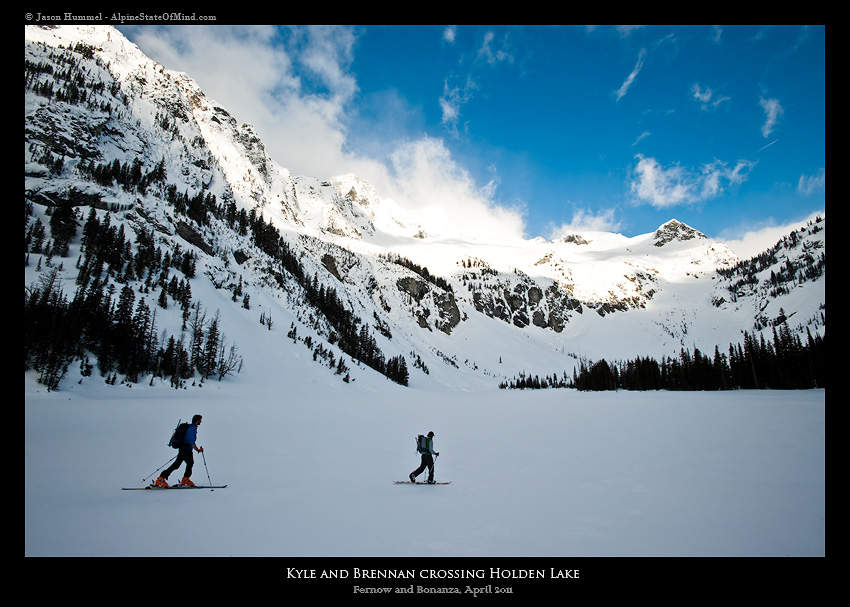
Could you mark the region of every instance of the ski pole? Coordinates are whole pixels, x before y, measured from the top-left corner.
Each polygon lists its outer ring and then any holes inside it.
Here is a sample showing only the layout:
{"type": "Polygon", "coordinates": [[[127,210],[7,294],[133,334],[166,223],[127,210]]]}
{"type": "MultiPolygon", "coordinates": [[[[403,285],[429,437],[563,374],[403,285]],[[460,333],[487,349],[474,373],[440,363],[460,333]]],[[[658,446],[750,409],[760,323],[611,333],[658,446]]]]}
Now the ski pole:
{"type": "Polygon", "coordinates": [[[153,473],[142,479],[142,483],[143,482],[149,479],[154,474],[156,474],[161,470],[168,464],[175,459],[176,459],[177,455],[175,455],[162,465],[156,469],[153,473]]]}
{"type": "MultiPolygon", "coordinates": [[[[210,486],[212,486],[212,485],[209,474],[207,465],[205,459],[205,454],[202,447],[201,452],[205,468],[208,478],[208,482],[210,486]]],[[[211,492],[215,490],[211,487],[211,492]]]]}

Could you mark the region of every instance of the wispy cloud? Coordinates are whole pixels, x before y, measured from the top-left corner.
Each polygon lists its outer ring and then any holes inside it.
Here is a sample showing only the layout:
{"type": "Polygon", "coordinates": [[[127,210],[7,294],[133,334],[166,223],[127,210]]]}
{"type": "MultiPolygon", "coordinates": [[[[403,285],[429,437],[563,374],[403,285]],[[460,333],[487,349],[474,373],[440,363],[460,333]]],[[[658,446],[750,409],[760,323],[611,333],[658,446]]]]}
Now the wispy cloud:
{"type": "Polygon", "coordinates": [[[647,26],[641,25],[616,25],[615,29],[618,34],[623,37],[628,37],[634,32],[645,28],[647,26]]]}
{"type": "Polygon", "coordinates": [[[631,86],[634,82],[638,74],[642,68],[645,60],[646,52],[645,48],[640,50],[636,66],[616,92],[615,94],[618,101],[624,96],[625,96],[631,86]]]}
{"type": "Polygon", "coordinates": [[[815,175],[802,175],[799,179],[797,189],[799,193],[808,196],[820,190],[825,190],[825,169],[821,168],[815,175]]]}
{"type": "Polygon", "coordinates": [[[778,100],[774,98],[767,99],[763,97],[759,100],[765,114],[765,121],[761,129],[762,135],[767,138],[773,131],[781,115],[783,114],[784,110],[778,100]]]}
{"type": "Polygon", "coordinates": [[[711,110],[715,109],[722,104],[731,100],[728,96],[722,96],[715,95],[714,91],[710,88],[703,88],[699,83],[695,83],[690,90],[693,99],[699,101],[703,110],[711,110]]]}
{"type": "Polygon", "coordinates": [[[455,41],[457,33],[457,26],[449,26],[443,29],[443,40],[452,45],[455,41]]]}
{"type": "Polygon", "coordinates": [[[697,204],[719,196],[728,187],[740,184],[747,179],[749,172],[755,163],[741,159],[731,168],[725,163],[718,161],[706,164],[695,170],[686,169],[678,164],[665,168],[656,159],[637,155],[638,162],[633,169],[629,188],[635,204],[648,204],[657,208],[667,208],[676,206],[697,204]]]}
{"type": "MultiPolygon", "coordinates": [[[[511,64],[514,59],[507,36],[498,37],[495,32],[488,30],[484,34],[475,52],[475,60],[456,75],[451,75],[445,78],[443,92],[439,99],[439,103],[441,110],[441,122],[449,131],[453,135],[458,135],[462,107],[471,101],[478,88],[477,80],[480,74],[504,63],[511,64]]],[[[443,32],[443,41],[449,41],[453,44],[458,42],[458,32],[456,28],[445,28],[443,32]]]]}
{"type": "Polygon", "coordinates": [[[712,30],[714,35],[713,34],[712,40],[715,44],[719,44],[721,42],[723,31],[721,27],[717,25],[715,25],[712,30]]]}
{"type": "Polygon", "coordinates": [[[207,96],[221,105],[241,123],[248,122],[254,125],[273,157],[297,174],[321,175],[342,169],[349,160],[343,151],[347,107],[357,90],[357,84],[349,69],[356,36],[354,29],[341,27],[292,28],[223,26],[141,27],[134,31],[134,39],[144,52],[168,68],[187,73],[200,84],[207,96]]]}
{"type": "Polygon", "coordinates": [[[512,54],[509,50],[505,39],[497,40],[493,31],[486,32],[481,46],[478,52],[478,57],[487,63],[493,65],[506,61],[510,62],[514,60],[512,54]]]}
{"type": "Polygon", "coordinates": [[[460,112],[460,106],[464,102],[457,87],[449,87],[447,80],[444,84],[444,91],[439,100],[442,118],[441,119],[442,124],[454,128],[459,118],[460,112]]]}
{"type": "Polygon", "coordinates": [[[650,136],[652,134],[648,131],[644,131],[646,132],[641,133],[637,138],[631,145],[631,147],[633,147],[637,145],[640,141],[650,136]]]}
{"type": "Polygon", "coordinates": [[[454,134],[457,134],[458,123],[460,119],[462,106],[470,101],[477,86],[469,75],[462,86],[450,86],[449,81],[445,80],[443,94],[439,99],[439,103],[442,114],[441,122],[446,127],[454,134]]]}
{"type": "Polygon", "coordinates": [[[596,232],[618,232],[621,228],[621,222],[615,219],[615,209],[601,209],[594,213],[592,210],[585,208],[578,208],[574,210],[571,221],[551,230],[550,238],[554,239],[569,233],[596,232]]]}

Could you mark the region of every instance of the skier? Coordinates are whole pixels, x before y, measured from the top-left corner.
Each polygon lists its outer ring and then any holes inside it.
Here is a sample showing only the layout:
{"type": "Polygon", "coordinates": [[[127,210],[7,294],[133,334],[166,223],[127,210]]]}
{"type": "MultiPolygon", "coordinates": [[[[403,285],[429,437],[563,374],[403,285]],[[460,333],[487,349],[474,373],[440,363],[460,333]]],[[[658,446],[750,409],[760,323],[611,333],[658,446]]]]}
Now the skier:
{"type": "Polygon", "coordinates": [[[185,435],[183,444],[179,447],[177,459],[168,468],[164,470],[156,480],[154,486],[168,487],[167,479],[172,472],[179,468],[181,464],[185,462],[186,466],[184,475],[179,484],[183,486],[194,486],[194,484],[190,479],[194,462],[193,449],[199,453],[203,452],[203,447],[196,447],[197,430],[202,420],[202,416],[197,414],[192,417],[192,422],[187,429],[185,435]]]}
{"type": "Polygon", "coordinates": [[[434,451],[433,442],[434,432],[430,431],[426,437],[420,437],[418,452],[422,455],[421,460],[421,465],[408,476],[412,483],[416,482],[416,477],[424,471],[427,466],[429,473],[427,483],[434,484],[434,457],[440,454],[434,451]]]}

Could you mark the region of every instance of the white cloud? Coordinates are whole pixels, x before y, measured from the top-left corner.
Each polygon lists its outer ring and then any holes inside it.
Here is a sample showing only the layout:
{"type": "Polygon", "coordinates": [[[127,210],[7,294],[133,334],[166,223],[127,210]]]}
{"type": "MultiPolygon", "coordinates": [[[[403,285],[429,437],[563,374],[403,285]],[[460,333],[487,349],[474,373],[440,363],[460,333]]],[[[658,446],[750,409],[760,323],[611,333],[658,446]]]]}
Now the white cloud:
{"type": "Polygon", "coordinates": [[[554,239],[566,234],[575,233],[600,232],[617,232],[621,230],[621,222],[615,219],[615,213],[614,209],[602,209],[595,213],[589,209],[576,209],[569,223],[563,224],[559,227],[555,228],[551,231],[550,239],[554,239]]]}
{"type": "MultiPolygon", "coordinates": [[[[350,69],[356,38],[354,29],[344,27],[278,28],[262,26],[238,27],[191,27],[191,32],[174,26],[162,28],[139,28],[133,31],[133,39],[146,54],[169,69],[183,71],[198,82],[208,97],[221,104],[237,121],[252,123],[272,158],[294,174],[324,178],[352,173],[370,182],[382,197],[391,198],[403,208],[423,210],[463,228],[470,225],[493,237],[518,237],[525,228],[520,210],[503,208],[493,202],[494,182],[479,186],[453,159],[442,140],[416,135],[412,137],[397,133],[395,141],[382,140],[378,155],[371,157],[351,151],[359,146],[349,140],[347,126],[358,84],[350,69]]],[[[447,120],[457,120],[460,105],[468,100],[475,83],[468,79],[463,88],[446,89],[444,111],[447,120]]]]}
{"type": "MultiPolygon", "coordinates": [[[[454,135],[458,135],[458,127],[460,120],[462,106],[471,101],[473,94],[478,88],[476,81],[482,69],[490,70],[502,63],[513,63],[514,59],[509,50],[508,36],[498,38],[494,32],[488,31],[484,34],[481,44],[476,53],[476,59],[469,68],[463,68],[471,71],[464,74],[448,76],[445,81],[443,93],[439,99],[439,103],[442,114],[441,123],[454,135]],[[463,84],[454,84],[461,81],[463,84]]],[[[452,43],[456,40],[456,30],[447,28],[443,34],[443,39],[452,43]]]]}
{"type": "Polygon", "coordinates": [[[387,194],[406,208],[423,211],[434,220],[430,227],[440,232],[448,221],[453,227],[489,238],[519,238],[525,228],[521,209],[509,209],[495,205],[492,201],[495,182],[478,186],[468,172],[456,163],[442,141],[438,139],[426,137],[398,146],[392,156],[393,182],[387,184],[387,194]]]}
{"type": "Polygon", "coordinates": [[[614,27],[621,36],[626,37],[630,36],[635,31],[645,28],[645,26],[641,25],[618,25],[614,27]]]}
{"type": "Polygon", "coordinates": [[[499,48],[494,48],[494,43],[496,40],[495,34],[491,31],[487,31],[481,47],[477,55],[490,65],[506,61],[511,62],[513,58],[510,52],[506,49],[507,45],[505,39],[502,40],[499,48]]]}
{"type": "Polygon", "coordinates": [[[327,27],[313,27],[306,30],[303,46],[298,54],[301,63],[314,74],[319,77],[332,96],[340,98],[344,102],[349,101],[357,92],[356,80],[347,70],[353,60],[353,47],[357,37],[352,30],[347,28],[327,27]]]}
{"type": "Polygon", "coordinates": [[[442,116],[441,120],[442,124],[448,128],[450,132],[456,133],[457,126],[460,118],[461,111],[461,107],[472,99],[472,93],[477,87],[470,75],[462,87],[454,86],[450,86],[447,80],[444,84],[444,90],[442,95],[439,100],[442,116]]]}
{"type": "Polygon", "coordinates": [[[222,105],[237,121],[250,123],[255,127],[272,157],[295,173],[319,176],[332,172],[344,172],[345,107],[356,90],[356,82],[346,71],[354,35],[345,28],[309,28],[281,33],[277,28],[266,26],[169,27],[142,27],[133,31],[134,40],[146,54],[170,69],[184,72],[199,83],[207,97],[222,105]]]}
{"type": "Polygon", "coordinates": [[[731,100],[729,96],[716,96],[711,88],[707,88],[703,89],[699,83],[697,83],[691,86],[691,93],[693,98],[701,103],[701,109],[706,110],[715,109],[723,103],[731,100]]]}
{"type": "Polygon", "coordinates": [[[760,98],[760,102],[765,114],[765,122],[761,129],[762,135],[767,138],[773,131],[781,115],[783,114],[784,110],[777,99],[767,99],[763,98],[760,98]]]}
{"type": "Polygon", "coordinates": [[[644,63],[646,53],[646,49],[641,49],[635,67],[620,87],[616,92],[616,97],[618,101],[628,92],[628,90],[634,82],[644,63]]]}
{"type": "Polygon", "coordinates": [[[722,36],[723,32],[722,28],[720,26],[715,25],[713,28],[714,35],[712,39],[713,42],[719,44],[721,41],[722,36]]]}
{"type": "Polygon", "coordinates": [[[807,196],[812,194],[817,191],[825,190],[825,169],[821,168],[815,175],[802,175],[799,179],[797,188],[799,193],[807,196]]]}
{"type": "Polygon", "coordinates": [[[729,186],[737,185],[745,181],[754,164],[750,161],[740,160],[731,168],[721,161],[716,161],[704,165],[697,170],[688,170],[678,165],[665,168],[655,159],[637,155],[638,161],[632,172],[631,182],[629,188],[635,202],[639,204],[648,204],[657,208],[668,208],[681,205],[692,205],[717,197],[729,186]]]}
{"type": "Polygon", "coordinates": [[[649,137],[652,134],[648,131],[646,131],[637,137],[637,139],[630,145],[633,147],[639,143],[639,142],[645,138],[649,137]]]}
{"type": "Polygon", "coordinates": [[[443,40],[451,44],[453,44],[455,41],[457,33],[457,26],[447,26],[443,31],[443,40]]]}

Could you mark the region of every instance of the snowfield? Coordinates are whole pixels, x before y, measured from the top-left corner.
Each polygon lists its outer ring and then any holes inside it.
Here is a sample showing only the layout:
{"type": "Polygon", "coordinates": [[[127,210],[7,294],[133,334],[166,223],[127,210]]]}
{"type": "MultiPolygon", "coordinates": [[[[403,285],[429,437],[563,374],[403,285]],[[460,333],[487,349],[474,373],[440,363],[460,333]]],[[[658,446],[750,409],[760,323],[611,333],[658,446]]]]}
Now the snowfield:
{"type": "Polygon", "coordinates": [[[49,394],[28,375],[25,384],[25,555],[30,556],[290,556],[295,557],[442,556],[825,556],[825,391],[712,393],[630,392],[582,393],[570,390],[445,392],[401,388],[384,379],[364,377],[348,385],[310,361],[297,361],[279,376],[280,384],[252,390],[249,370],[232,380],[176,392],[170,387],[80,385],[66,377],[67,388],[49,394]],[[197,455],[193,480],[228,485],[227,489],[183,491],[122,491],[161,469],[176,452],[165,446],[174,424],[196,413],[204,415],[197,444],[204,446],[206,463],[197,455]],[[413,436],[435,431],[437,480],[452,480],[449,486],[396,486],[418,465],[413,436]]]}

